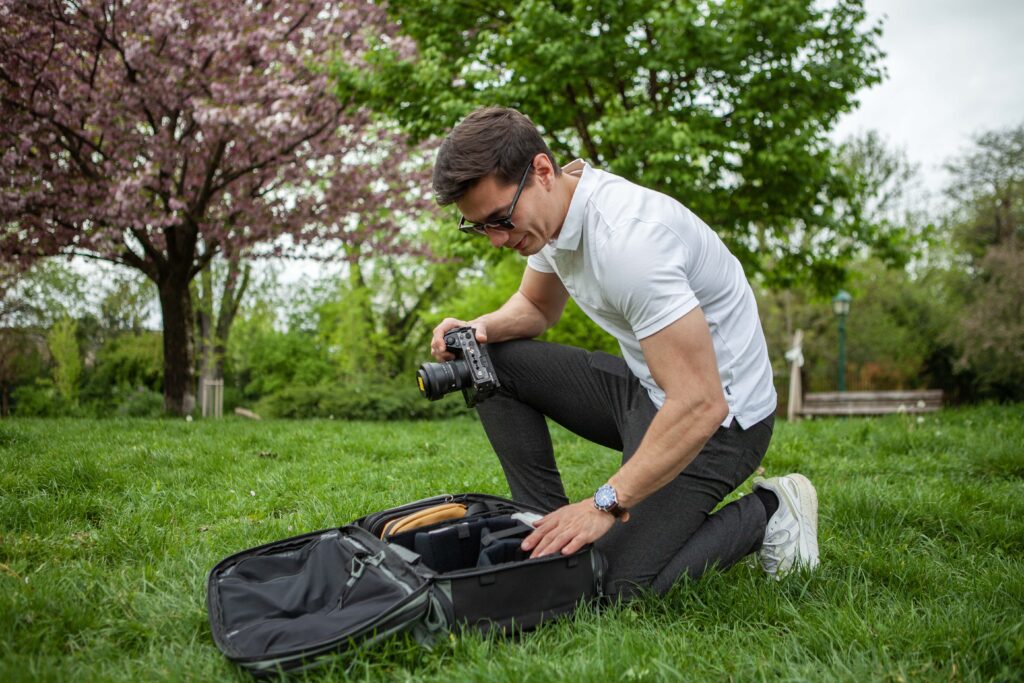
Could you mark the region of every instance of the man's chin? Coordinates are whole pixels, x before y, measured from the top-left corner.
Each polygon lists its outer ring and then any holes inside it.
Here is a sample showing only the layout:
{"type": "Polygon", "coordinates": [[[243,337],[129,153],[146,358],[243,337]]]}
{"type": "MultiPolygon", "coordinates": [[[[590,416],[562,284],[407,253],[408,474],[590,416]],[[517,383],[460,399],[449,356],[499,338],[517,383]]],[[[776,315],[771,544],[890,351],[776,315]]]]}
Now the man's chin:
{"type": "Polygon", "coordinates": [[[533,241],[531,240],[529,235],[524,235],[522,239],[512,248],[523,256],[529,256],[537,251],[533,248],[533,241]]]}

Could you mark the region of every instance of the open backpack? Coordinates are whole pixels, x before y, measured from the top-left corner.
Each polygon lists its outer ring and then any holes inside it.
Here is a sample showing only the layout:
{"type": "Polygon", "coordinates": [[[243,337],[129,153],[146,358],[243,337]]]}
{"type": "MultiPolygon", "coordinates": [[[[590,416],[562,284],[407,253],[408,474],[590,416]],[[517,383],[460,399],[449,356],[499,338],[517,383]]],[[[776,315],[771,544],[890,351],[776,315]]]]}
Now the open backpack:
{"type": "Polygon", "coordinates": [[[207,608],[214,641],[227,658],[256,674],[292,670],[315,665],[320,657],[364,646],[405,631],[425,645],[459,627],[507,632],[530,630],[547,620],[570,613],[581,603],[601,597],[605,559],[590,545],[569,556],[558,554],[532,559],[519,546],[544,511],[497,496],[469,493],[433,497],[362,517],[346,525],[292,537],[240,552],[225,558],[212,569],[207,579],[207,608]]]}

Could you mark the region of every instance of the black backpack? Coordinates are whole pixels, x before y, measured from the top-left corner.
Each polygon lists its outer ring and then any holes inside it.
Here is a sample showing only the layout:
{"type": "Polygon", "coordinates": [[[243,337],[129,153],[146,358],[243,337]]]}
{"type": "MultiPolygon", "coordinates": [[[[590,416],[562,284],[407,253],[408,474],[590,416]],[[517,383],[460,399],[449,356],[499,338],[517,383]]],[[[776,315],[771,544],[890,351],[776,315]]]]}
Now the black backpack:
{"type": "Polygon", "coordinates": [[[362,517],[345,526],[309,533],[253,548],[227,557],[212,569],[207,579],[207,605],[213,639],[226,657],[256,674],[311,667],[319,657],[374,643],[399,632],[408,632],[424,645],[455,628],[468,627],[485,632],[496,629],[504,633],[531,630],[544,621],[572,612],[581,602],[601,598],[605,559],[590,545],[567,557],[557,554],[530,560],[518,545],[531,530],[529,518],[545,511],[485,493],[433,497],[362,517]],[[396,520],[449,502],[466,506],[464,516],[391,533],[396,520]]]}

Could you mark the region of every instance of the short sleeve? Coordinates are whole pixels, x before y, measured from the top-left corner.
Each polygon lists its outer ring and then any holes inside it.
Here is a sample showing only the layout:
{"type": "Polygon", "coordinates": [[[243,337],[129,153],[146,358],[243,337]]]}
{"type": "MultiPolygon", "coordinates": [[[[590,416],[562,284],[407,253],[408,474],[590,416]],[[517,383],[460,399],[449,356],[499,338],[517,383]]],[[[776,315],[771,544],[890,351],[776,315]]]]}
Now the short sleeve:
{"type": "Polygon", "coordinates": [[[543,250],[529,256],[527,260],[527,265],[534,270],[543,273],[553,273],[556,271],[548,259],[543,250]]]}
{"type": "Polygon", "coordinates": [[[633,330],[638,340],[652,335],[676,321],[698,306],[699,302],[691,286],[687,271],[690,260],[690,253],[683,241],[672,230],[659,223],[636,222],[618,231],[608,239],[603,249],[601,275],[606,301],[624,317],[633,330]]]}

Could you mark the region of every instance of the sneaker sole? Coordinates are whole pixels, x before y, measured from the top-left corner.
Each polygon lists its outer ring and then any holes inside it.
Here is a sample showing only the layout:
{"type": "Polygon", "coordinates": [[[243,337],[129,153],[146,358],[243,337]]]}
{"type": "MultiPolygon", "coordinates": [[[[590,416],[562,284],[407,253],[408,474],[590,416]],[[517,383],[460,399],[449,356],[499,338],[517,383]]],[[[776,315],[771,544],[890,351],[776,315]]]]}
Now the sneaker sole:
{"type": "Polygon", "coordinates": [[[818,503],[816,491],[812,483],[802,474],[794,473],[776,479],[788,479],[795,485],[797,492],[797,500],[784,489],[778,491],[774,485],[765,486],[767,480],[762,477],[754,478],[754,488],[760,487],[773,492],[779,499],[780,506],[785,506],[801,520],[796,556],[792,564],[769,575],[778,580],[788,573],[799,568],[814,569],[819,565],[819,548],[817,539],[818,503]]]}
{"type": "Polygon", "coordinates": [[[802,521],[799,543],[799,564],[810,569],[816,568],[819,564],[819,548],[817,539],[818,519],[818,503],[816,491],[810,481],[803,474],[795,473],[787,476],[797,485],[799,493],[799,504],[802,521]],[[810,527],[811,533],[805,533],[806,525],[810,527]]]}

